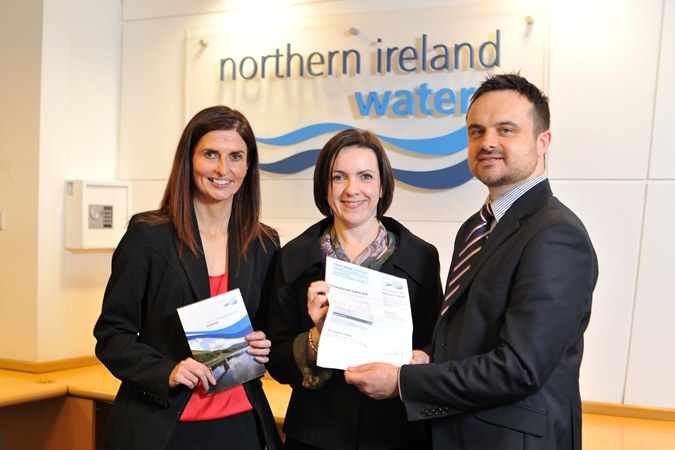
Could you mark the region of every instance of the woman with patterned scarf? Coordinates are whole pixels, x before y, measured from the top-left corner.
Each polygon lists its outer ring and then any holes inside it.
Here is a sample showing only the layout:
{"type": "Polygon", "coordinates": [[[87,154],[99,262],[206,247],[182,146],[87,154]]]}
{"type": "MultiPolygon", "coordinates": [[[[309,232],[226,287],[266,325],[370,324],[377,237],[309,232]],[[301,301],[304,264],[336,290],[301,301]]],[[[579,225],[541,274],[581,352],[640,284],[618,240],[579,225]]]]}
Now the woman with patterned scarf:
{"type": "Polygon", "coordinates": [[[316,360],[322,329],[328,307],[326,293],[329,287],[324,281],[326,257],[336,258],[406,279],[408,284],[413,322],[413,348],[422,348],[429,344],[441,299],[438,252],[435,247],[414,235],[398,221],[384,216],[393,200],[394,182],[393,171],[382,145],[375,135],[366,131],[348,129],[337,134],[328,141],[319,154],[314,173],[314,198],[319,211],[326,217],[285,245],[280,252],[268,317],[268,338],[273,342],[267,369],[277,381],[290,385],[293,390],[284,424],[287,449],[422,449],[427,447],[427,436],[422,424],[409,423],[402,402],[398,398],[382,401],[372,400],[345,382],[342,371],[317,367],[316,360]]]}

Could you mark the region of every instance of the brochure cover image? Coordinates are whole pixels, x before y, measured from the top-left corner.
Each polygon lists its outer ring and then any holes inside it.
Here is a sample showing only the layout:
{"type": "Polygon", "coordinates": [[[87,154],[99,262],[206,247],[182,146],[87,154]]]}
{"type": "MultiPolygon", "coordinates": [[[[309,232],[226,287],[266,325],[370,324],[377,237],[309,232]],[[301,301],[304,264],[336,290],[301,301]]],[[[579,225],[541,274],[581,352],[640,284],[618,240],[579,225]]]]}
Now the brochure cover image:
{"type": "Polygon", "coordinates": [[[255,361],[253,357],[246,352],[249,346],[244,336],[253,331],[240,290],[236,289],[226,293],[197,302],[177,309],[184,330],[194,359],[204,364],[211,369],[217,381],[216,385],[205,387],[207,394],[211,395],[265,374],[265,366],[255,361]]]}

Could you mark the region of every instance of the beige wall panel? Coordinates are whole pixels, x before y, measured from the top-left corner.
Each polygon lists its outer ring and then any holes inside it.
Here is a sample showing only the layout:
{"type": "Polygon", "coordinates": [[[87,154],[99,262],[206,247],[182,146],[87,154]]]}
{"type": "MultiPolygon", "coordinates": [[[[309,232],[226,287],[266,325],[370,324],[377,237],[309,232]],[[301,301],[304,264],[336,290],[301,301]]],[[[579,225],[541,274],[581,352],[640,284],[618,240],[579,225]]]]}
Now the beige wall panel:
{"type": "Polygon", "coordinates": [[[37,323],[35,319],[37,310],[37,259],[38,185],[40,82],[42,27],[41,1],[29,0],[22,2],[0,2],[0,43],[0,59],[3,68],[0,72],[0,96],[2,103],[0,110],[0,207],[3,211],[4,226],[0,233],[0,285],[2,289],[0,296],[0,356],[6,358],[34,360],[37,356],[37,323]]]}
{"type": "Polygon", "coordinates": [[[573,0],[564,2],[551,1],[551,11],[549,92],[551,100],[553,141],[549,159],[551,177],[567,179],[642,179],[646,177],[654,106],[654,86],[656,79],[662,0],[637,1],[633,0],[573,0]]]}
{"type": "Polygon", "coordinates": [[[675,210],[672,206],[675,195],[675,182],[651,182],[648,188],[644,224],[644,233],[641,246],[639,272],[634,317],[632,325],[630,353],[626,384],[625,404],[644,405],[675,408],[675,391],[672,387],[675,370],[675,327],[673,323],[675,316],[675,294],[673,290],[673,278],[675,274],[675,240],[672,233],[675,228],[675,210]]]}
{"type": "Polygon", "coordinates": [[[675,179],[675,151],[673,151],[673,130],[675,130],[675,83],[672,82],[675,78],[675,1],[664,1],[663,30],[660,43],[661,47],[659,65],[658,84],[656,90],[656,101],[652,149],[649,174],[650,179],[675,179]]]}
{"type": "Polygon", "coordinates": [[[582,399],[586,400],[621,403],[624,389],[624,376],[627,364],[637,267],[645,187],[643,183],[597,182],[553,182],[553,189],[556,196],[579,216],[586,226],[598,255],[599,265],[599,276],[594,295],[591,321],[585,336],[586,345],[581,374],[582,399]]]}

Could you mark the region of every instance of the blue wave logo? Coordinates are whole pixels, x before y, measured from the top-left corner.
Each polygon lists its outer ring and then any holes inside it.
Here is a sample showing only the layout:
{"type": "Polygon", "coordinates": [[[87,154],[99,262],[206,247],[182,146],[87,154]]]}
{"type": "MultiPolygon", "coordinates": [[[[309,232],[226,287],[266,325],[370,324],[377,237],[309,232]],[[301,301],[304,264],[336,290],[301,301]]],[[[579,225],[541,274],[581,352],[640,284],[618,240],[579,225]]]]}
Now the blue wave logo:
{"type": "MultiPolygon", "coordinates": [[[[394,168],[394,175],[396,179],[404,183],[417,187],[429,189],[446,189],[458,186],[467,182],[473,177],[468,167],[468,161],[464,160],[457,164],[436,170],[426,171],[412,171],[394,168]]],[[[455,154],[468,146],[465,126],[449,134],[431,138],[419,139],[402,139],[376,134],[381,141],[397,146],[412,153],[428,156],[443,156],[455,154]]],[[[296,144],[326,133],[334,133],[351,127],[347,125],[336,123],[323,123],[308,126],[284,135],[273,138],[256,138],[259,143],[274,146],[286,146],[296,144]]],[[[261,169],[270,173],[283,174],[295,173],[305,169],[315,164],[320,149],[309,149],[273,163],[260,164],[261,169]]]]}
{"type": "Polygon", "coordinates": [[[247,316],[237,322],[224,328],[212,330],[199,330],[185,331],[188,342],[197,339],[229,339],[242,337],[253,331],[247,316]]]}
{"type": "Polygon", "coordinates": [[[403,289],[403,284],[397,281],[387,281],[383,283],[385,284],[384,285],[388,287],[392,287],[396,289],[403,289]]]}

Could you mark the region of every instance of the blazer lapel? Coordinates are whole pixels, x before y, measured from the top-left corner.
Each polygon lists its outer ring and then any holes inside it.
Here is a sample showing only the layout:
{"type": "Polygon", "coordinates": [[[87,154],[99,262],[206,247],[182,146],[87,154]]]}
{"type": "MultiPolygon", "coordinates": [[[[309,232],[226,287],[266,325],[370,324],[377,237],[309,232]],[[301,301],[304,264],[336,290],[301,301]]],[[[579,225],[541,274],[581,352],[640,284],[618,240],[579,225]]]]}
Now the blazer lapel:
{"type": "MultiPolygon", "coordinates": [[[[197,255],[193,254],[188,248],[184,247],[181,255],[178,259],[186,274],[193,294],[193,299],[190,303],[208,298],[210,297],[210,289],[208,271],[203,252],[203,248],[196,221],[196,217],[193,212],[193,230],[199,251],[197,255]]],[[[177,251],[180,247],[180,243],[178,238],[177,231],[173,230],[175,243],[177,251]]]]}
{"type": "Polygon", "coordinates": [[[454,300],[449,309],[441,318],[450,316],[455,306],[464,299],[463,293],[471,283],[483,264],[505,240],[519,229],[523,220],[525,220],[543,201],[552,196],[552,192],[550,188],[549,180],[545,180],[533,187],[513,203],[506,213],[495,226],[480,252],[468,271],[463,277],[463,282],[453,296],[454,300]]]}
{"type": "MultiPolygon", "coordinates": [[[[258,248],[255,242],[248,246],[245,255],[240,257],[238,253],[238,239],[234,231],[235,227],[232,217],[229,224],[228,251],[228,290],[233,290],[239,288],[245,304],[250,313],[259,309],[259,302],[258,297],[254,292],[258,292],[261,287],[252,285],[257,279],[255,274],[256,248],[258,248]]],[[[253,322],[254,317],[250,316],[253,322]]]]}
{"type": "Polygon", "coordinates": [[[248,290],[251,281],[252,259],[252,255],[246,254],[247,258],[239,258],[238,253],[238,242],[234,228],[233,224],[230,222],[228,242],[228,290],[240,289],[246,304],[248,290]]]}

